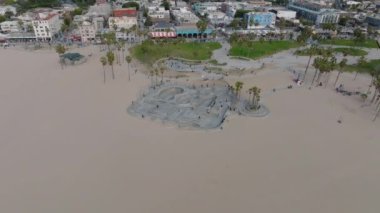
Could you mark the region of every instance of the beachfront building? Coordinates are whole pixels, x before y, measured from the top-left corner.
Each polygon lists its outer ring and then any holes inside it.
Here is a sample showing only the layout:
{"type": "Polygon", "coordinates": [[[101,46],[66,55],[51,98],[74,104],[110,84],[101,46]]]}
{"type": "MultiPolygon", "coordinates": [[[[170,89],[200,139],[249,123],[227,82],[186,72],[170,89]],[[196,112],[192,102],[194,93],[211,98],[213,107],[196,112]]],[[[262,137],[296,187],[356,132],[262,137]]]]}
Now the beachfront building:
{"type": "Polygon", "coordinates": [[[86,12],[86,16],[91,17],[100,17],[100,16],[106,19],[111,15],[112,11],[111,5],[109,4],[96,4],[91,6],[90,6],[87,13],[86,12]]]}
{"type": "Polygon", "coordinates": [[[369,15],[366,17],[366,21],[369,22],[367,23],[373,26],[380,27],[380,14],[374,14],[373,15],[369,15]]]}
{"type": "Polygon", "coordinates": [[[81,35],[81,41],[83,42],[87,42],[94,41],[96,36],[96,30],[95,25],[87,21],[84,21],[79,27],[80,37],[81,35]]]}
{"type": "Polygon", "coordinates": [[[220,26],[224,26],[230,24],[232,22],[233,18],[228,16],[224,13],[220,11],[217,11],[213,12],[209,12],[207,18],[211,24],[220,26]]]}
{"type": "Polygon", "coordinates": [[[317,26],[318,25],[326,23],[333,23],[335,24],[339,22],[340,14],[337,10],[326,7],[320,4],[316,4],[315,2],[301,1],[297,0],[297,1],[290,2],[288,6],[289,9],[297,12],[298,17],[304,18],[314,22],[317,26]]]}
{"type": "Polygon", "coordinates": [[[152,38],[173,38],[177,37],[174,26],[173,24],[163,21],[162,22],[158,22],[152,26],[149,35],[152,38]]]}
{"type": "Polygon", "coordinates": [[[212,12],[216,12],[218,9],[218,5],[220,5],[220,3],[216,2],[197,2],[198,3],[194,3],[192,6],[193,11],[195,11],[195,13],[200,15],[203,16],[212,12]]]}
{"type": "Polygon", "coordinates": [[[152,20],[153,23],[162,22],[162,21],[169,22],[170,20],[170,12],[169,10],[165,10],[165,8],[160,6],[152,6],[148,7],[148,15],[152,20]]]}
{"type": "Polygon", "coordinates": [[[199,18],[192,12],[186,7],[183,7],[179,8],[173,8],[171,12],[177,25],[188,24],[196,24],[199,20],[199,18]]]}
{"type": "MultiPolygon", "coordinates": [[[[177,26],[176,25],[175,30],[177,37],[190,38],[197,38],[201,36],[201,35],[198,29],[195,24],[193,25],[189,25],[177,26]]],[[[210,28],[208,28],[203,32],[202,37],[205,38],[209,37],[212,33],[214,31],[210,28]]]]}
{"type": "Polygon", "coordinates": [[[95,28],[96,32],[102,32],[104,29],[105,19],[102,17],[93,17],[92,20],[92,22],[95,28]]]}
{"type": "Polygon", "coordinates": [[[17,11],[16,7],[8,5],[4,6],[0,6],[0,15],[4,16],[6,13],[7,12],[12,12],[15,16],[17,12],[17,11]]]}
{"type": "Polygon", "coordinates": [[[273,26],[275,25],[276,14],[269,12],[249,12],[244,15],[244,19],[246,20],[247,24],[247,29],[260,29],[273,26]]]}
{"type": "Polygon", "coordinates": [[[21,31],[21,27],[19,23],[17,22],[19,21],[5,21],[1,23],[0,24],[0,28],[2,32],[10,33],[11,32],[17,32],[21,31]]]}
{"type": "Polygon", "coordinates": [[[51,40],[60,30],[62,23],[62,22],[59,18],[58,14],[52,13],[39,13],[36,18],[36,19],[32,21],[32,24],[36,39],[41,40],[51,40]]]}
{"type": "Polygon", "coordinates": [[[270,10],[269,11],[275,14],[278,19],[282,18],[286,20],[292,20],[296,19],[296,11],[289,10],[282,8],[274,8],[270,10]]]}
{"type": "Polygon", "coordinates": [[[108,20],[108,24],[110,29],[113,30],[117,31],[123,29],[128,29],[134,26],[135,24],[137,27],[137,18],[135,17],[121,16],[123,17],[110,17],[108,20]]]}

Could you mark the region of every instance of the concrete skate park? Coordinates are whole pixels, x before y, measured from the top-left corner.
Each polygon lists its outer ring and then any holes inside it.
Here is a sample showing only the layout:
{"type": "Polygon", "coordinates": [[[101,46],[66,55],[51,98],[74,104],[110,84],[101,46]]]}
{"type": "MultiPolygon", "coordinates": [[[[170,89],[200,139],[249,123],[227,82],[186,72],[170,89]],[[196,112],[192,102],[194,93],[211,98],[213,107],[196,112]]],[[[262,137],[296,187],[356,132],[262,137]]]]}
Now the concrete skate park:
{"type": "Polygon", "coordinates": [[[149,117],[153,119],[153,120],[158,119],[165,123],[166,122],[173,123],[180,127],[210,129],[219,127],[225,118],[227,111],[229,110],[232,103],[233,95],[227,85],[208,85],[186,86],[178,84],[165,84],[154,88],[151,88],[147,91],[136,101],[132,103],[128,110],[130,114],[144,118],[149,117]]]}

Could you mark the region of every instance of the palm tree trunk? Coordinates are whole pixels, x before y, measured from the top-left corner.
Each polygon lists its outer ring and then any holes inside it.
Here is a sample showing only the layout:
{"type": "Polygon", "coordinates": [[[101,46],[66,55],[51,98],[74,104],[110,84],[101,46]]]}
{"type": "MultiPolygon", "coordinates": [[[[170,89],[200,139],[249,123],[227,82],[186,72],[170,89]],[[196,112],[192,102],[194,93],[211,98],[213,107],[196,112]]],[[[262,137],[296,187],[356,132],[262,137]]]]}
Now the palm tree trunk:
{"type": "Polygon", "coordinates": [[[104,79],[104,85],[106,82],[106,76],[105,67],[103,65],[103,69],[104,79]]]}
{"type": "Polygon", "coordinates": [[[316,80],[317,82],[317,86],[320,81],[321,76],[321,72],[319,72],[316,80]]]}
{"type": "Polygon", "coordinates": [[[375,100],[378,92],[376,89],[372,98],[371,102],[372,104],[375,100]]]}
{"type": "Polygon", "coordinates": [[[130,66],[128,62],[128,81],[130,81],[130,66]]]}
{"type": "Polygon", "coordinates": [[[325,81],[325,85],[324,88],[326,88],[328,83],[330,79],[330,74],[332,73],[329,72],[326,77],[325,81]]]}
{"type": "Polygon", "coordinates": [[[374,77],[372,75],[371,82],[369,85],[367,92],[367,95],[369,93],[372,86],[373,79],[374,77]]]}
{"type": "Polygon", "coordinates": [[[372,120],[373,121],[375,121],[376,120],[378,115],[380,111],[380,101],[376,108],[376,112],[372,120]]]}
{"type": "Polygon", "coordinates": [[[113,65],[111,65],[112,75],[113,79],[115,79],[115,75],[113,67],[113,65]]]}
{"type": "Polygon", "coordinates": [[[310,55],[306,68],[304,74],[303,79],[303,83],[305,81],[306,75],[311,61],[312,55],[310,55]]]}
{"type": "Polygon", "coordinates": [[[336,85],[340,76],[342,72],[340,71],[339,71],[335,81],[334,83],[334,87],[336,87],[336,85]]]}
{"type": "Polygon", "coordinates": [[[356,72],[353,80],[356,80],[358,73],[359,72],[356,72]]]}
{"type": "Polygon", "coordinates": [[[316,68],[315,71],[311,84],[312,86],[317,75],[318,71],[316,68]]]}

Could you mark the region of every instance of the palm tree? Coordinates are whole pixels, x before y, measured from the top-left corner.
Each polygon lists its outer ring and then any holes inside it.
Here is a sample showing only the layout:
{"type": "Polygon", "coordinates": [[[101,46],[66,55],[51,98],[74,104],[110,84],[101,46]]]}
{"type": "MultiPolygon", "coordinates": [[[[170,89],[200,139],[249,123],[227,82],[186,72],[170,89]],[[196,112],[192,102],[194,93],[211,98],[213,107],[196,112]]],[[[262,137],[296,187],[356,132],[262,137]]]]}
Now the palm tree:
{"type": "Polygon", "coordinates": [[[196,23],[196,27],[197,27],[200,34],[200,38],[202,38],[204,33],[206,30],[208,25],[208,21],[206,20],[200,19],[202,20],[200,20],[196,23]]]}
{"type": "Polygon", "coordinates": [[[314,59],[313,66],[315,67],[315,71],[311,84],[312,86],[319,70],[322,58],[320,57],[318,57],[314,59]]]}
{"type": "Polygon", "coordinates": [[[240,93],[243,87],[243,85],[244,83],[240,81],[236,81],[238,82],[235,82],[235,86],[236,96],[239,100],[240,98],[240,93]]]}
{"type": "MultiPolygon", "coordinates": [[[[361,56],[358,61],[358,63],[359,67],[363,67],[367,62],[364,56],[361,56]]],[[[357,70],[354,77],[354,80],[356,80],[358,74],[358,70],[357,70]]]]}
{"type": "Polygon", "coordinates": [[[126,56],[125,60],[127,61],[128,65],[128,79],[130,82],[130,64],[132,60],[131,56],[126,56]]]}
{"type": "Polygon", "coordinates": [[[345,68],[347,64],[347,60],[348,59],[344,58],[339,62],[338,66],[339,68],[338,74],[334,83],[334,87],[336,87],[336,85],[341,74],[343,69],[344,69],[344,66],[345,68]]]}
{"type": "Polygon", "coordinates": [[[115,58],[115,56],[113,52],[109,51],[106,56],[108,61],[108,63],[111,67],[113,80],[114,78],[115,80],[114,68],[113,70],[113,65],[115,58]]]}
{"type": "Polygon", "coordinates": [[[378,93],[379,91],[380,93],[380,80],[379,82],[380,76],[380,66],[376,66],[378,67],[374,68],[374,71],[372,71],[373,78],[372,83],[373,87],[374,85],[375,90],[374,94],[371,101],[372,104],[375,100],[378,93]]]}
{"type": "Polygon", "coordinates": [[[165,71],[165,67],[164,66],[160,66],[161,80],[161,85],[163,82],[163,76],[165,71]]]}
{"type": "MultiPolygon", "coordinates": [[[[374,85],[377,92],[377,93],[380,92],[380,74],[379,74],[375,77],[374,81],[374,85]]],[[[372,120],[375,121],[380,112],[380,100],[376,107],[376,111],[374,116],[372,120]]]]}
{"type": "Polygon", "coordinates": [[[123,40],[119,42],[120,46],[121,46],[122,54],[122,58],[125,58],[125,41],[123,40]]]}
{"type": "Polygon", "coordinates": [[[152,68],[149,73],[150,74],[151,82],[151,86],[153,86],[153,81],[154,71],[152,68]]]}
{"type": "Polygon", "coordinates": [[[55,49],[58,54],[60,59],[61,69],[63,69],[63,61],[62,56],[66,51],[66,49],[64,45],[60,44],[58,44],[55,48],[55,49]]]}
{"type": "Polygon", "coordinates": [[[103,67],[104,79],[104,83],[106,83],[106,77],[105,66],[107,63],[107,58],[104,56],[103,55],[100,59],[100,61],[103,67]]]}
{"type": "Polygon", "coordinates": [[[327,69],[326,71],[327,75],[325,81],[325,88],[326,88],[330,78],[331,71],[333,71],[334,70],[336,66],[336,62],[337,60],[335,56],[332,56],[328,62],[327,65],[327,69]]]}
{"type": "Polygon", "coordinates": [[[259,104],[260,98],[261,89],[255,86],[249,89],[249,93],[252,94],[252,100],[250,104],[251,105],[251,109],[257,110],[259,108],[259,104]]]}
{"type": "Polygon", "coordinates": [[[317,47],[314,45],[312,45],[309,49],[309,59],[304,73],[303,80],[304,82],[305,80],[306,76],[311,60],[313,55],[314,56],[317,52],[317,47]]]}
{"type": "Polygon", "coordinates": [[[157,78],[159,74],[159,70],[156,68],[154,69],[155,81],[155,85],[159,84],[157,82],[157,78]]]}

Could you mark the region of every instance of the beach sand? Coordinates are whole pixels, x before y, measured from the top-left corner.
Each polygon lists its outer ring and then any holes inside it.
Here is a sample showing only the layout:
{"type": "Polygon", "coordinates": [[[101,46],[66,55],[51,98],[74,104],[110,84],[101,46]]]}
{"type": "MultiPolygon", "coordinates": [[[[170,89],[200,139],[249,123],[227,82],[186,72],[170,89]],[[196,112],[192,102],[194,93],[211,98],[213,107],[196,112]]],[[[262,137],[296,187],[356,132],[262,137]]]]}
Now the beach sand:
{"type": "MultiPolygon", "coordinates": [[[[150,80],[140,73],[133,74],[129,83],[126,65],[115,65],[116,79],[112,81],[109,66],[107,83],[103,85],[103,75],[97,52],[85,64],[60,68],[57,54],[52,51],[44,50],[29,52],[11,49],[0,49],[0,211],[6,213],[105,213],[129,212],[138,213],[221,213],[244,212],[279,213],[339,213],[378,212],[380,208],[380,153],[380,121],[372,122],[374,107],[362,107],[363,103],[356,97],[343,96],[334,92],[332,87],[283,89],[273,93],[272,88],[291,84],[290,72],[280,70],[264,71],[241,78],[232,75],[227,81],[244,80],[244,89],[254,84],[263,89],[262,102],[272,111],[268,117],[254,118],[232,115],[227,118],[222,130],[185,130],[156,121],[130,116],[125,110],[149,84],[150,80]],[[343,124],[336,123],[340,116],[343,124]]],[[[366,90],[367,78],[363,75],[353,82],[352,75],[344,74],[342,80],[347,88],[366,90]]],[[[81,50],[87,53],[98,50],[89,48],[81,50]]]]}

